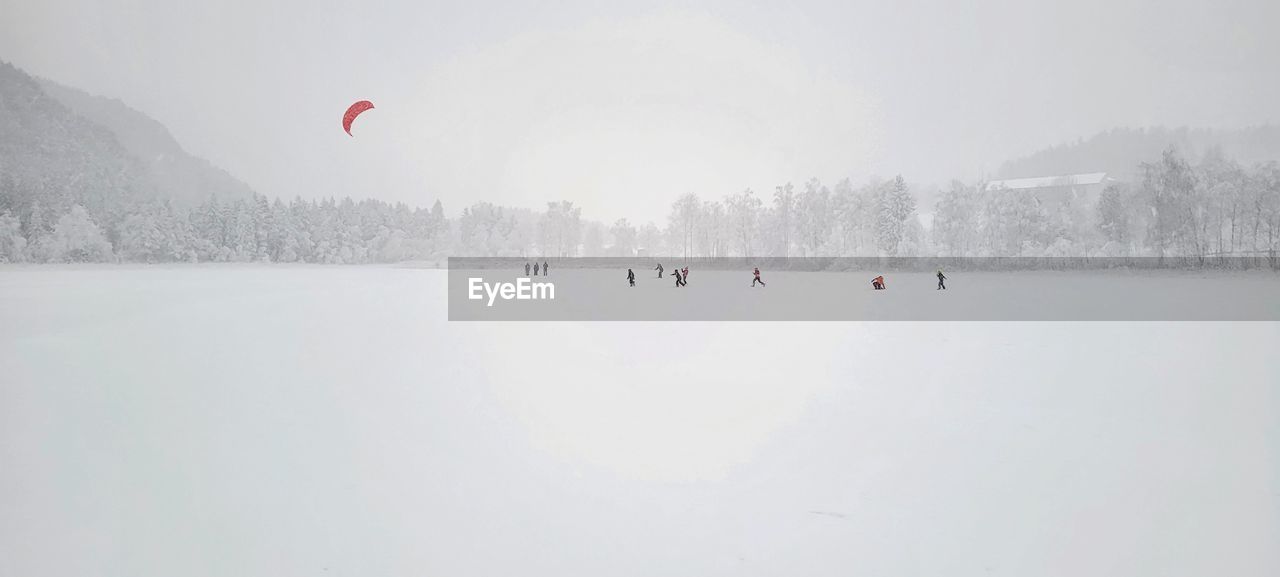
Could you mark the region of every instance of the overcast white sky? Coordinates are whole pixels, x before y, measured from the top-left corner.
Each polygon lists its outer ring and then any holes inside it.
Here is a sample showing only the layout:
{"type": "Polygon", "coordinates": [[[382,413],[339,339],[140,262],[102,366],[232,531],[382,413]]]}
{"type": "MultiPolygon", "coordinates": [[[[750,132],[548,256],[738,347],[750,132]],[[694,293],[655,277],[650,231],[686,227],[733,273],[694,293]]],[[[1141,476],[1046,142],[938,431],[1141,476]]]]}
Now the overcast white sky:
{"type": "Polygon", "coordinates": [[[662,220],[673,197],[686,191],[716,197],[750,187],[766,196],[779,182],[902,173],[916,183],[976,177],[1008,158],[1115,126],[1173,125],[1236,127],[1280,121],[1279,2],[1110,1],[1032,2],[824,2],[755,7],[746,2],[677,3],[529,2],[334,2],[319,0],[180,2],[165,0],[0,0],[0,58],[51,79],[122,100],[163,122],[185,146],[272,196],[370,196],[425,205],[440,197],[451,214],[478,200],[533,207],[561,198],[575,200],[592,219],[662,220]],[[371,99],[378,108],[360,117],[351,139],[338,126],[343,109],[357,99],[371,99]]]}

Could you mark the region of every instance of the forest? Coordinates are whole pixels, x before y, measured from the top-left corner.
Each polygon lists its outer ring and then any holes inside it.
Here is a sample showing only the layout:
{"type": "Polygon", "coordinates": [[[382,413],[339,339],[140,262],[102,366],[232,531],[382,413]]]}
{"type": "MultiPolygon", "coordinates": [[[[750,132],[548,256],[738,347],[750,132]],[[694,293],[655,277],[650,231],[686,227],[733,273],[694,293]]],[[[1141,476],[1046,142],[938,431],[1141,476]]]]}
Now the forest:
{"type": "Polygon", "coordinates": [[[903,177],[855,183],[846,178],[830,186],[812,178],[798,187],[787,182],[765,195],[748,189],[713,200],[688,193],[675,200],[664,223],[602,222],[586,219],[572,201],[551,202],[542,210],[498,206],[481,200],[450,217],[438,200],[428,209],[370,199],[280,200],[256,194],[247,199],[210,200],[184,210],[159,195],[111,195],[110,191],[60,186],[55,182],[0,178],[0,262],[260,262],[350,264],[443,260],[447,256],[524,256],[542,258],[581,256],[666,256],[683,258],[781,256],[1162,256],[1273,255],[1280,246],[1280,165],[1272,161],[1245,166],[1214,150],[1193,161],[1171,149],[1134,169],[1135,178],[1110,182],[1095,200],[1047,204],[1022,190],[990,190],[982,183],[955,182],[931,195],[935,205],[919,207],[912,187],[903,177]]]}

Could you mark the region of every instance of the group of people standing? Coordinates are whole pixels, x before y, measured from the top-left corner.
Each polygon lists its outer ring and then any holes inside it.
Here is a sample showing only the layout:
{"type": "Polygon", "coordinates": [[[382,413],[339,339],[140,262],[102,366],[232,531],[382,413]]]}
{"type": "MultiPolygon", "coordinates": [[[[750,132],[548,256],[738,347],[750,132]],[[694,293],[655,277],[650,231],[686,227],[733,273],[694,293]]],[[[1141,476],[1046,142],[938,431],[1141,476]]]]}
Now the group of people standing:
{"type": "MultiPolygon", "coordinates": [[[[542,264],[540,269],[539,265],[536,261],[532,263],[532,276],[538,276],[541,269],[543,276],[549,276],[549,264],[545,260],[542,264]]],[[[531,266],[527,261],[524,266],[525,272],[525,276],[530,276],[531,266]]]]}

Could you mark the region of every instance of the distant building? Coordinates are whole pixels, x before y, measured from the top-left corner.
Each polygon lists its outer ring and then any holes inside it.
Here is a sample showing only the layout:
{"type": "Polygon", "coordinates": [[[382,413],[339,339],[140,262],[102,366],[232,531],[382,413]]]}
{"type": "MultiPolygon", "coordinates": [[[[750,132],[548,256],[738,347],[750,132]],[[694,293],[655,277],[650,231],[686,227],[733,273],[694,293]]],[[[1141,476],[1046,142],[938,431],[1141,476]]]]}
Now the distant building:
{"type": "Polygon", "coordinates": [[[1091,205],[1096,203],[1103,189],[1113,181],[1105,172],[998,180],[987,182],[984,188],[987,192],[1001,190],[1020,191],[1035,197],[1043,204],[1084,204],[1091,205]]]}

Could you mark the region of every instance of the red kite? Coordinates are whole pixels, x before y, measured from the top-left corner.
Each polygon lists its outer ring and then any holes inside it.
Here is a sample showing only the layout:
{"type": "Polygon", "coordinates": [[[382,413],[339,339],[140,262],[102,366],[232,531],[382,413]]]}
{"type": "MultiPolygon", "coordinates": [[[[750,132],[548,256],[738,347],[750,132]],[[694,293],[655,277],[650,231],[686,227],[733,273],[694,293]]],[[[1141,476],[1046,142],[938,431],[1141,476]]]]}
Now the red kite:
{"type": "Polygon", "coordinates": [[[345,131],[351,136],[351,126],[356,117],[365,111],[375,107],[370,101],[362,100],[354,103],[348,108],[343,117],[342,124],[345,131]]]}

